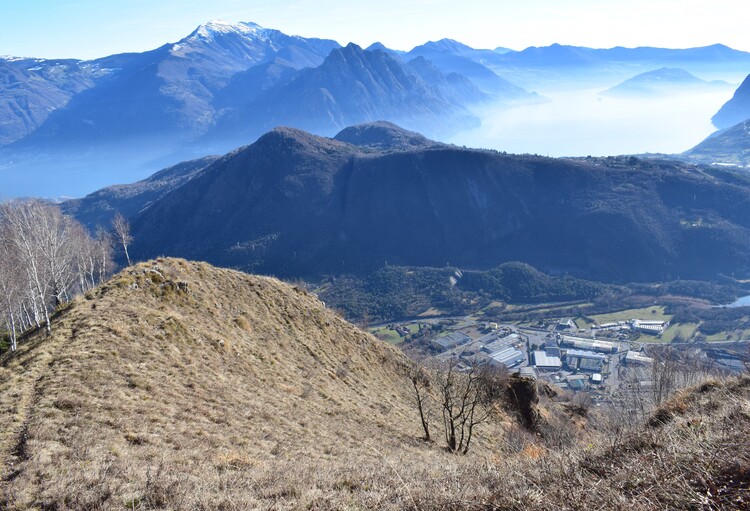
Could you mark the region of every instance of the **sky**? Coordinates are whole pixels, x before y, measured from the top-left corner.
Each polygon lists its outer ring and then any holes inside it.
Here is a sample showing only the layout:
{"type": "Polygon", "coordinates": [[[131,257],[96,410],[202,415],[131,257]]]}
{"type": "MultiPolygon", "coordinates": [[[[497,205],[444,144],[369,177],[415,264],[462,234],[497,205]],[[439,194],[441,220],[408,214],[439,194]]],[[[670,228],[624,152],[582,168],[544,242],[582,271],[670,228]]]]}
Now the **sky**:
{"type": "Polygon", "coordinates": [[[426,41],[448,37],[477,48],[505,47],[515,49],[559,43],[604,48],[616,46],[652,46],[682,48],[722,43],[737,49],[750,51],[750,32],[747,28],[747,0],[382,0],[365,2],[354,0],[277,0],[271,1],[219,0],[0,0],[0,55],[53,58],[95,58],[121,52],[149,50],[185,37],[200,24],[215,19],[230,21],[249,21],[293,35],[334,39],[343,44],[354,42],[364,47],[378,40],[390,48],[407,50],[426,41]]]}

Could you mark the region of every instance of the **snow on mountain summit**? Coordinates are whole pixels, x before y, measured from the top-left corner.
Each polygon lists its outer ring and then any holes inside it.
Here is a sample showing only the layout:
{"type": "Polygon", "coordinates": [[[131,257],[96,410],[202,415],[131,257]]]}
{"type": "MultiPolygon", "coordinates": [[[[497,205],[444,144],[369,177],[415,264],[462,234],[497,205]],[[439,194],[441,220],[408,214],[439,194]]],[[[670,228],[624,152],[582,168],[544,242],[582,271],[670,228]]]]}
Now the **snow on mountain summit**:
{"type": "Polygon", "coordinates": [[[237,41],[241,40],[243,45],[259,43],[264,44],[270,40],[274,31],[262,27],[252,22],[229,22],[221,20],[213,20],[199,26],[185,38],[172,45],[171,54],[178,56],[184,56],[194,51],[198,48],[203,48],[207,45],[212,46],[217,43],[224,48],[227,44],[234,48],[237,41]]]}
{"type": "Polygon", "coordinates": [[[266,30],[253,22],[243,22],[233,23],[221,20],[213,20],[209,22],[201,25],[188,37],[199,37],[207,39],[211,39],[216,35],[238,34],[246,36],[262,36],[266,30]]]}

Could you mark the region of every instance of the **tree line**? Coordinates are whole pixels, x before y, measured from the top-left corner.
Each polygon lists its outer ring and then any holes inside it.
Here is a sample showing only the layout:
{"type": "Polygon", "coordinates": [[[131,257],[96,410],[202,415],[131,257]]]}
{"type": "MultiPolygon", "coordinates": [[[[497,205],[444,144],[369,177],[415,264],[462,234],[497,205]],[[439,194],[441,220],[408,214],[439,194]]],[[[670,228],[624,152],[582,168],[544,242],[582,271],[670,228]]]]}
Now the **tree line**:
{"type": "Polygon", "coordinates": [[[96,286],[114,271],[113,248],[115,242],[131,242],[127,222],[117,214],[115,235],[100,227],[93,235],[81,224],[71,217],[64,215],[56,205],[44,200],[35,200],[11,200],[0,205],[0,316],[0,330],[6,330],[11,351],[16,349],[18,337],[29,328],[46,328],[47,332],[51,332],[50,316],[61,305],[71,300],[75,296],[96,286]]]}

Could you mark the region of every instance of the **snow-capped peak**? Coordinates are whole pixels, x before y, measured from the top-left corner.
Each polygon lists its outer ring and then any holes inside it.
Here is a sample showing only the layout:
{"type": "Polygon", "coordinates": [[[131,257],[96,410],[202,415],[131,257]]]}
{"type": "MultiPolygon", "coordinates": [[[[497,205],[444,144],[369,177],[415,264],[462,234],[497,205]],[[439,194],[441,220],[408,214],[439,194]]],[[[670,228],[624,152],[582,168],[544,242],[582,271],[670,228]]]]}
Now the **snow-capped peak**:
{"type": "Polygon", "coordinates": [[[219,34],[223,35],[235,33],[246,36],[263,37],[265,29],[254,23],[250,22],[243,22],[233,23],[220,20],[211,20],[213,21],[200,25],[191,36],[210,39],[219,34]]]}

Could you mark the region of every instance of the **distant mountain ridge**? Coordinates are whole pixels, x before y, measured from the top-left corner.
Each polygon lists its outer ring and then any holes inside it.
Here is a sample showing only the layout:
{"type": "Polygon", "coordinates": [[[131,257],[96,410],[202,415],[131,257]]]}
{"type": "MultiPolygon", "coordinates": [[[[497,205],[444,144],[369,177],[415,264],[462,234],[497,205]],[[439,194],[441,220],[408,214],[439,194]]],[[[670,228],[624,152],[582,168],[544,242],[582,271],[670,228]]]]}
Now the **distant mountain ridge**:
{"type": "Polygon", "coordinates": [[[110,186],[93,193],[81,199],[74,199],[63,202],[61,206],[64,213],[76,216],[79,220],[93,231],[99,228],[109,229],[114,215],[119,213],[127,217],[134,217],[144,209],[171,191],[181,186],[186,182],[195,177],[204,169],[217,160],[219,156],[209,156],[195,160],[184,162],[162,170],[144,180],[135,183],[110,186]]]}
{"type": "Polygon", "coordinates": [[[0,62],[0,187],[11,195],[79,196],[97,187],[144,177],[149,171],[208,154],[223,153],[253,140],[276,125],[290,125],[330,137],[348,125],[385,119],[438,138],[478,123],[478,114],[489,101],[506,108],[520,103],[544,101],[544,97],[528,91],[541,91],[551,83],[589,85],[626,78],[660,66],[679,67],[710,79],[713,73],[750,66],[750,55],[720,45],[682,50],[651,48],[614,48],[606,50],[557,45],[520,51],[476,49],[450,39],[431,41],[407,51],[394,51],[377,42],[366,50],[351,45],[343,50],[336,41],[287,35],[252,23],[208,22],[182,39],[147,52],[116,55],[92,61],[3,58],[0,62]]]}
{"type": "Polygon", "coordinates": [[[319,63],[338,44],[330,41],[293,37],[249,23],[230,24],[219,22],[210,22],[197,28],[193,33],[178,42],[133,57],[135,62],[118,73],[116,79],[109,81],[105,87],[96,87],[73,99],[64,109],[54,112],[43,126],[21,143],[21,147],[44,142],[59,144],[82,143],[114,137],[145,138],[155,136],[172,143],[191,139],[206,133],[214,123],[217,113],[212,103],[214,94],[226,86],[234,74],[270,60],[283,48],[298,47],[317,57],[319,63]]]}
{"type": "Polygon", "coordinates": [[[530,47],[520,51],[510,51],[499,55],[492,60],[490,68],[501,75],[512,77],[517,85],[535,90],[554,84],[565,83],[599,86],[625,80],[638,74],[663,67],[683,69],[711,81],[718,75],[723,76],[732,75],[729,81],[740,80],[734,76],[744,75],[750,64],[750,53],[733,49],[721,44],[687,49],[674,49],[647,47],[626,48],[622,47],[602,49],[556,44],[543,47],[530,47]]]}
{"type": "Polygon", "coordinates": [[[728,128],[716,132],[691,149],[680,155],[681,158],[691,161],[722,166],[750,167],[750,118],[728,128]]]}
{"type": "Polygon", "coordinates": [[[0,146],[11,143],[31,133],[45,122],[50,112],[65,106],[72,97],[102,81],[116,71],[97,61],[88,63],[75,60],[55,60],[24,58],[3,57],[0,61],[0,146]]]}
{"type": "MultiPolygon", "coordinates": [[[[471,108],[490,99],[512,101],[537,98],[504,80],[482,65],[465,58],[471,78],[422,59],[402,58],[395,51],[366,51],[353,44],[342,49],[335,41],[291,36],[251,23],[230,23],[214,21],[202,25],[178,42],[143,53],[109,57],[90,62],[68,61],[69,76],[61,85],[52,80],[36,93],[32,87],[23,94],[32,95],[30,107],[19,114],[17,104],[26,100],[11,89],[5,94],[0,81],[0,112],[11,119],[0,121],[6,132],[0,131],[0,139],[11,143],[0,149],[0,183],[7,189],[22,183],[19,174],[28,175],[64,195],[77,194],[73,179],[57,179],[58,172],[73,175],[105,168],[114,175],[107,182],[122,180],[123,174],[227,150],[250,142],[276,125],[290,125],[329,136],[352,124],[385,119],[435,135],[450,133],[479,123],[471,108]]],[[[30,75],[22,61],[0,62],[0,74],[5,66],[18,76],[30,75]]]]}
{"type": "Polygon", "coordinates": [[[615,96],[658,96],[690,91],[700,91],[708,89],[724,89],[732,86],[728,83],[720,81],[708,82],[699,78],[683,69],[663,67],[658,69],[639,74],[603,92],[602,95],[615,96]]]}
{"type": "Polygon", "coordinates": [[[213,136],[223,141],[249,139],[276,126],[283,125],[294,126],[311,132],[332,135],[349,125],[382,119],[389,119],[413,129],[425,126],[434,134],[454,131],[461,127],[477,125],[478,120],[468,109],[466,105],[490,99],[465,79],[444,75],[424,61],[405,63],[381,50],[367,51],[354,44],[333,50],[318,67],[303,70],[285,85],[269,89],[248,105],[237,110],[220,121],[213,136]],[[264,117],[254,119],[254,112],[263,111],[264,117]]]}
{"type": "Polygon", "coordinates": [[[713,279],[721,272],[750,273],[745,254],[750,253],[750,183],[737,174],[714,173],[682,163],[627,159],[555,159],[532,156],[518,156],[430,143],[421,137],[386,123],[348,128],[332,140],[289,128],[272,130],[251,145],[235,151],[203,169],[199,174],[131,217],[135,242],[132,252],[144,258],[157,254],[183,256],[275,275],[296,276],[366,272],[385,264],[490,268],[507,261],[522,261],[547,272],[564,272],[592,279],[618,282],[683,278],[713,279]]]}
{"type": "Polygon", "coordinates": [[[711,118],[714,125],[721,129],[730,127],[735,125],[750,118],[750,76],[749,74],[735,92],[732,98],[722,106],[720,110],[711,118]]]}

